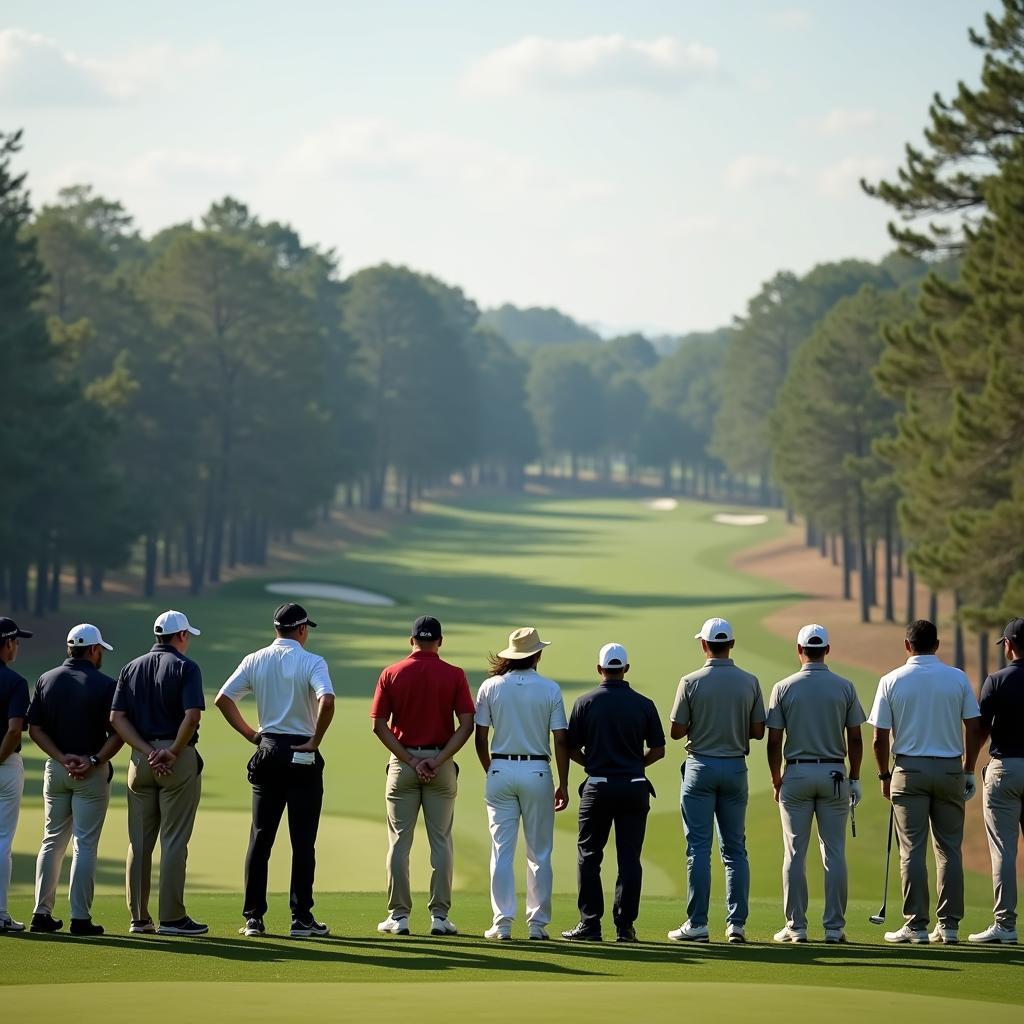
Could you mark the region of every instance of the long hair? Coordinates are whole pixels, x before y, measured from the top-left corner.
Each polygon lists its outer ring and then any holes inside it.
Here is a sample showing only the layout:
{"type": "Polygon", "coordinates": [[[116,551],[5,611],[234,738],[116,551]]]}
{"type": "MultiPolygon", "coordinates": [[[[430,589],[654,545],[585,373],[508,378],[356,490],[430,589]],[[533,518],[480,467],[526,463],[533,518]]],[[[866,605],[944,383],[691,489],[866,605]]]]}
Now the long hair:
{"type": "Polygon", "coordinates": [[[538,663],[541,652],[537,652],[528,657],[514,659],[501,657],[492,653],[488,653],[488,662],[491,675],[504,675],[511,671],[531,669],[538,663]]]}

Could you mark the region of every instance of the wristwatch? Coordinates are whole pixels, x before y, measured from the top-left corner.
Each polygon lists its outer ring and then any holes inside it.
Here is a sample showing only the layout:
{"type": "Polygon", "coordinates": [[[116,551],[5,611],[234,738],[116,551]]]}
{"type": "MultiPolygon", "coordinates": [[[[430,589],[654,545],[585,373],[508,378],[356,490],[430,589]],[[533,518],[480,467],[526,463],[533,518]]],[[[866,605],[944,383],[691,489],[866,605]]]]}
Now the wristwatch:
{"type": "Polygon", "coordinates": [[[98,767],[101,763],[96,755],[91,755],[89,758],[90,765],[93,767],[98,767]]]}
{"type": "Polygon", "coordinates": [[[891,771],[883,773],[877,773],[877,777],[879,781],[890,781],[893,777],[891,771]]]}

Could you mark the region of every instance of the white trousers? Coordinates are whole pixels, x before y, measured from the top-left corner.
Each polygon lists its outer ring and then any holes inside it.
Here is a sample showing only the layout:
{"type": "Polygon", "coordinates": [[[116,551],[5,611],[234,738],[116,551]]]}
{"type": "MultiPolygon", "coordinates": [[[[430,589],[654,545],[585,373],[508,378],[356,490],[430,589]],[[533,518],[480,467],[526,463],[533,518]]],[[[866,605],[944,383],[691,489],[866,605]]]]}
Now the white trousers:
{"type": "Polygon", "coordinates": [[[493,923],[497,926],[510,926],[516,915],[516,897],[514,864],[520,819],[522,823],[527,855],[527,876],[526,919],[529,924],[544,926],[550,922],[553,881],[551,863],[554,821],[554,787],[549,763],[544,761],[493,760],[487,775],[485,793],[492,844],[490,871],[493,923]]]}
{"type": "Polygon", "coordinates": [[[12,753],[0,766],[0,919],[9,919],[8,896],[13,864],[12,855],[12,846],[18,820],[24,785],[24,769],[22,757],[17,753],[12,753]]]}

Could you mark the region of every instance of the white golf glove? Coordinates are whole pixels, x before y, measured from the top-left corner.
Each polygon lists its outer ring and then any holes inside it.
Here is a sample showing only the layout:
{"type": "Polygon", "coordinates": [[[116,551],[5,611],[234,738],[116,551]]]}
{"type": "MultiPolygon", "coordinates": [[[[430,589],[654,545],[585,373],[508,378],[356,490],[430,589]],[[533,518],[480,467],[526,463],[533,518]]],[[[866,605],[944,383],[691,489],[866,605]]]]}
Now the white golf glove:
{"type": "Polygon", "coordinates": [[[862,788],[860,780],[849,779],[849,785],[850,801],[851,807],[856,807],[861,802],[863,795],[862,788]]]}
{"type": "Polygon", "coordinates": [[[965,801],[971,800],[976,794],[977,790],[975,773],[971,772],[964,772],[964,797],[965,801]]]}

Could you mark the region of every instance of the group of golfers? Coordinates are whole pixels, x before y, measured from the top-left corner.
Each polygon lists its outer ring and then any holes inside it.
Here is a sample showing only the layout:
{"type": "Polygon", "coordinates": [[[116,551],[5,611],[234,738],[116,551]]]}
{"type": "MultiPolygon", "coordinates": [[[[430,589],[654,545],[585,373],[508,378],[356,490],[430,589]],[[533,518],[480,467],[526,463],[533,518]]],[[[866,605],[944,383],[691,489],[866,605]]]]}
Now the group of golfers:
{"type": "MultiPolygon", "coordinates": [[[[829,635],[819,623],[802,627],[795,641],[799,670],[774,685],[766,710],[759,680],[733,661],[733,627],[713,617],[697,633],[705,663],[679,681],[670,715],[670,736],[685,743],[680,802],[687,857],[687,918],[667,935],[675,942],[708,942],[713,831],[725,866],[725,937],[730,944],[746,942],[750,873],[745,837],[750,741],[763,739],[783,832],[783,926],[773,937],[779,943],[808,942],[806,855],[815,824],[824,868],[824,942],[844,943],[847,895],[846,834],[862,797],[863,723],[871,723],[877,775],[899,845],[904,924],[884,936],[889,943],[957,943],[964,910],[963,838],[966,802],[977,793],[975,765],[986,740],[991,742],[982,788],[994,890],[994,922],[969,942],[1016,943],[1016,853],[1024,821],[1024,618],[1009,621],[1000,639],[1006,664],[985,679],[977,700],[965,673],[940,661],[936,626],[922,619],[907,626],[905,663],[881,679],[867,717],[851,682],[828,669],[829,635]],[[937,901],[931,913],[926,858],[930,832],[937,866],[937,901]]],[[[600,867],[614,826],[617,873],[611,916],[617,942],[635,942],[642,883],[641,854],[653,790],[645,769],[665,756],[666,739],[656,705],[628,683],[629,657],[621,643],[606,643],[597,654],[598,685],[576,701],[567,717],[559,685],[538,670],[547,644],[533,627],[513,630],[474,699],[464,671],[439,657],[444,635],[438,619],[423,615],[412,625],[409,656],[382,670],[370,709],[374,733],[387,750],[387,915],[378,932],[407,936],[413,907],[408,861],[421,811],[430,849],[430,934],[458,935],[452,919],[453,823],[459,771],[453,758],[472,736],[482,770],[490,834],[491,941],[510,941],[517,914],[514,860],[521,828],[526,849],[526,927],[529,940],[550,939],[554,815],[569,806],[569,761],[582,765],[587,776],[578,789],[578,923],[560,934],[565,941],[601,942],[605,906],[600,867]]],[[[95,625],[79,624],[67,636],[67,660],[41,676],[32,691],[12,666],[29,631],[0,616],[0,766],[0,934],[23,932],[8,908],[13,842],[24,786],[22,731],[47,755],[43,779],[45,813],[30,931],[57,932],[65,926],[54,914],[61,863],[73,839],[69,932],[86,937],[104,934],[91,915],[99,838],[108,808],[114,758],[125,743],[132,749],[127,784],[129,843],[125,878],[131,933],[196,936],[209,930],[186,912],[186,858],[201,796],[203,763],[197,744],[205,704],[202,675],[188,648],[200,631],[173,609],[155,619],[152,648],[126,665],[116,680],[102,672],[104,652],[112,650],[95,625]],[[152,857],[158,839],[161,847],[156,916],[150,902],[152,857]]],[[[286,603],[273,613],[274,642],[246,656],[221,687],[214,702],[232,728],[256,749],[246,765],[252,789],[252,825],[245,861],[242,935],[265,935],[268,861],[286,809],[291,847],[290,936],[304,938],[330,934],[313,913],[316,840],[322,804],[324,762],[319,749],[334,715],[335,698],[327,663],[306,648],[315,623],[299,604],[286,603]],[[240,705],[252,694],[258,725],[251,724],[240,705]]]]}

